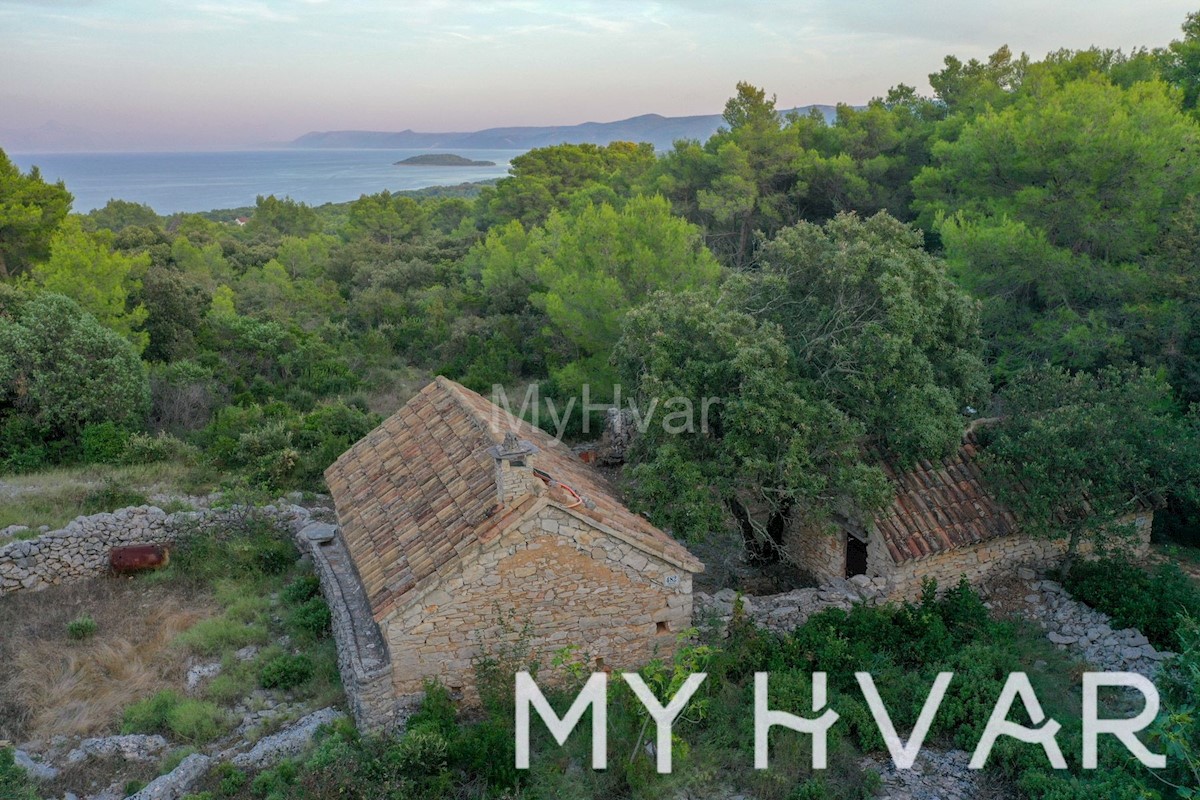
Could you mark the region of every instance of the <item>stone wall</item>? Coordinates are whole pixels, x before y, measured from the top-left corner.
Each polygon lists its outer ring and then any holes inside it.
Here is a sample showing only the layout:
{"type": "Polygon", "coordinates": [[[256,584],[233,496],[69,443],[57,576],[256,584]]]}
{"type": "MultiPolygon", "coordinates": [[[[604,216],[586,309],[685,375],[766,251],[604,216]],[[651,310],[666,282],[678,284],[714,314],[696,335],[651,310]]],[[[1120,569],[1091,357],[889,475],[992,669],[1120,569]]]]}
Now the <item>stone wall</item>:
{"type": "MultiPolygon", "coordinates": [[[[993,538],[976,544],[897,564],[893,562],[879,533],[873,529],[868,536],[867,576],[886,579],[886,593],[894,599],[912,599],[919,595],[923,581],[931,577],[943,588],[955,585],[964,575],[973,586],[980,586],[1000,571],[1026,566],[1042,571],[1056,567],[1065,555],[1067,540],[1051,540],[1019,534],[993,538]]],[[[846,535],[844,531],[825,532],[813,529],[795,529],[789,533],[784,550],[786,557],[799,568],[821,581],[842,579],[845,573],[846,535]]],[[[1146,512],[1122,521],[1137,525],[1136,537],[1122,546],[1134,556],[1144,554],[1149,545],[1153,513],[1146,512]]],[[[1084,542],[1079,550],[1083,556],[1092,553],[1090,542],[1084,542]]]]}
{"type": "Polygon", "coordinates": [[[470,547],[440,575],[435,574],[412,590],[401,611],[383,624],[391,655],[396,695],[418,692],[427,676],[469,696],[474,692],[474,659],[526,647],[547,668],[556,652],[569,645],[579,646],[579,658],[587,658],[587,670],[638,667],[657,655],[668,655],[674,650],[677,634],[692,624],[691,574],[655,556],[649,555],[572,513],[549,504],[495,540],[470,547]]]}
{"type": "Polygon", "coordinates": [[[249,513],[262,513],[290,526],[301,518],[307,519],[307,511],[297,506],[279,505],[253,510],[237,508],[168,514],[155,506],[138,506],[107,513],[78,517],[61,530],[47,532],[36,538],[11,542],[0,547],[0,596],[21,590],[35,590],[105,574],[109,568],[109,554],[113,548],[133,544],[168,544],[182,529],[227,524],[243,518],[249,513]]]}
{"type": "Polygon", "coordinates": [[[339,670],[350,710],[359,729],[365,732],[392,731],[401,723],[401,708],[393,691],[392,670],[388,652],[379,628],[374,621],[368,600],[337,527],[320,523],[313,523],[299,532],[297,538],[302,550],[311,555],[325,600],[331,611],[332,629],[337,649],[339,670]]]}
{"type": "Polygon", "coordinates": [[[794,564],[806,573],[821,580],[844,577],[846,569],[846,533],[838,528],[830,531],[813,526],[809,527],[796,525],[790,530],[784,540],[783,553],[784,557],[789,563],[794,564]]]}
{"type": "MultiPolygon", "coordinates": [[[[1049,540],[1020,534],[993,538],[976,544],[895,565],[886,553],[881,538],[873,533],[868,548],[868,565],[870,573],[887,579],[889,595],[894,599],[911,599],[919,595],[923,581],[932,577],[943,588],[955,585],[963,576],[974,586],[980,586],[1002,571],[1010,571],[1020,567],[1029,567],[1041,572],[1059,566],[1066,551],[1067,540],[1049,540]]],[[[1136,538],[1124,544],[1123,550],[1133,556],[1143,555],[1149,547],[1153,513],[1146,512],[1123,522],[1133,522],[1137,527],[1136,538]]],[[[1093,549],[1086,541],[1080,548],[1081,555],[1089,555],[1093,549]]]]}

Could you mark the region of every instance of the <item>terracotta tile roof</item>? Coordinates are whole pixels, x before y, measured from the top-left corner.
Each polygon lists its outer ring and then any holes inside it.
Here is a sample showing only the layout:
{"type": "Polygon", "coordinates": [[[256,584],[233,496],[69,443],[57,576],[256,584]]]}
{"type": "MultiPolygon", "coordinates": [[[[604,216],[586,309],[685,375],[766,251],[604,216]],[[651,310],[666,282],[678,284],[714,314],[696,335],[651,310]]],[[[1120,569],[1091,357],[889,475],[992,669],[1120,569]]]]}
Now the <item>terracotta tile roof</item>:
{"type": "MultiPolygon", "coordinates": [[[[557,439],[504,411],[479,395],[446,378],[438,377],[391,417],[344,453],[324,474],[335,503],[344,538],[366,590],[375,618],[380,621],[399,606],[404,595],[424,578],[439,570],[456,568],[457,555],[474,542],[490,540],[530,510],[540,498],[530,493],[509,507],[498,506],[493,459],[486,449],[500,443],[509,429],[540,448],[531,464],[596,504],[594,509],[573,509],[621,533],[630,543],[695,573],[704,567],[678,542],[623,506],[607,483],[557,439]]],[[[560,496],[549,490],[543,497],[553,501],[560,496]]]]}
{"type": "MultiPolygon", "coordinates": [[[[876,518],[875,523],[895,564],[916,559],[1017,532],[1019,525],[1013,513],[989,493],[974,458],[981,448],[976,431],[981,425],[991,424],[994,420],[981,418],[964,434],[963,442],[956,454],[934,462],[922,460],[910,468],[900,469],[889,459],[880,453],[876,454],[895,491],[891,505],[876,518]]],[[[1133,502],[1137,513],[1154,511],[1154,503],[1139,498],[1133,502]]]]}
{"type": "Polygon", "coordinates": [[[882,458],[881,463],[895,490],[892,504],[875,518],[875,523],[894,562],[899,563],[932,555],[1016,532],[1017,524],[1013,514],[990,495],[984,486],[979,468],[974,460],[979,447],[975,435],[968,432],[958,452],[935,462],[921,460],[909,468],[900,470],[888,459],[882,458]]]}

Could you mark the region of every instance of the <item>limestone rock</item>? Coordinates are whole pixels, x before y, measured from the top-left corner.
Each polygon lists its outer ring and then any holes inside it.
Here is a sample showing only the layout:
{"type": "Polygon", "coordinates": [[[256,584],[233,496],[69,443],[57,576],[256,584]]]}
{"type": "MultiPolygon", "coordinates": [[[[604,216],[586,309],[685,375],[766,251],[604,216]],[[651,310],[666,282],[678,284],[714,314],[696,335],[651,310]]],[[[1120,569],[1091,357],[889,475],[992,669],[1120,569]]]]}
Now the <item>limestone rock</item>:
{"type": "Polygon", "coordinates": [[[191,792],[192,788],[203,778],[212,765],[212,759],[202,754],[193,754],[184,759],[173,771],[156,779],[137,793],[131,796],[129,800],[179,800],[191,792]]]}
{"type": "Polygon", "coordinates": [[[188,691],[194,691],[206,680],[213,678],[220,674],[222,670],[222,666],[220,662],[211,662],[213,663],[202,664],[191,667],[188,671],[186,679],[186,683],[188,691]]]}
{"type": "Polygon", "coordinates": [[[168,748],[168,742],[164,737],[156,735],[125,735],[119,736],[85,739],[74,749],[67,754],[66,761],[68,765],[76,765],[90,758],[119,758],[131,762],[149,762],[156,761],[161,753],[168,748]]]}
{"type": "Polygon", "coordinates": [[[55,779],[58,775],[59,771],[48,764],[44,764],[34,760],[25,752],[21,750],[14,750],[14,757],[17,766],[22,768],[32,779],[40,781],[47,781],[55,779]]]}
{"type": "Polygon", "coordinates": [[[330,724],[344,717],[343,713],[333,708],[326,708],[308,715],[277,733],[262,739],[249,751],[233,757],[232,763],[239,768],[258,770],[267,768],[286,758],[296,756],[308,748],[317,729],[322,725],[330,724]]]}

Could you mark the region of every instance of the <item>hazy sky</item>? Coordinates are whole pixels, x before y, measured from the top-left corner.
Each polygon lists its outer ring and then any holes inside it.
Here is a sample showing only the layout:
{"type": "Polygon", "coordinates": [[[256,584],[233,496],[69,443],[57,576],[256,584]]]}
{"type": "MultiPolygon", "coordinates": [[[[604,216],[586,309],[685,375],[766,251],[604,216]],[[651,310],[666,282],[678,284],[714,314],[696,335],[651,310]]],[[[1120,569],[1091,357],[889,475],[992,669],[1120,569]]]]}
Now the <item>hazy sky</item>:
{"type": "Polygon", "coordinates": [[[140,145],[223,147],[292,138],[312,129],[473,130],[492,126],[607,121],[649,112],[671,115],[718,113],[740,79],[777,94],[781,108],[812,103],[863,102],[901,81],[927,90],[926,77],[947,53],[982,58],[1002,43],[1039,57],[1058,47],[1162,45],[1179,36],[1179,26],[1196,0],[1022,0],[939,2],[932,0],[743,0],[583,1],[363,0],[0,0],[0,130],[35,128],[51,121],[107,134],[121,134],[140,145]]]}

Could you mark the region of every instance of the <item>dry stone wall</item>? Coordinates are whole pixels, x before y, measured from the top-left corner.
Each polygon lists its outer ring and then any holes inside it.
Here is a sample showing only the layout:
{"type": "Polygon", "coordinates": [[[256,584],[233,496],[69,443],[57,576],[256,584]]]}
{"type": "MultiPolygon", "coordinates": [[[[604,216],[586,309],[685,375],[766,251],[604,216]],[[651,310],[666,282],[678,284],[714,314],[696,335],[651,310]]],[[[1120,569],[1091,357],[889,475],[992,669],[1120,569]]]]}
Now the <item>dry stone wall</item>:
{"type": "Polygon", "coordinates": [[[350,710],[360,730],[373,732],[393,730],[403,723],[405,705],[394,695],[392,670],[387,649],[379,629],[373,618],[368,600],[343,541],[335,525],[312,523],[300,531],[297,538],[302,549],[311,555],[323,594],[331,612],[332,630],[338,654],[339,670],[350,710]]]}
{"type": "MultiPolygon", "coordinates": [[[[920,594],[923,580],[933,578],[942,589],[953,586],[964,576],[972,586],[980,587],[999,574],[1021,567],[1042,571],[1058,567],[1066,551],[1066,539],[1051,540],[1018,534],[989,539],[974,545],[958,548],[921,559],[916,559],[897,565],[887,556],[879,536],[873,534],[868,552],[868,570],[888,579],[888,595],[895,599],[912,599],[920,594]]],[[[1123,551],[1136,558],[1144,555],[1149,546],[1153,514],[1147,513],[1127,521],[1136,524],[1136,535],[1130,540],[1120,544],[1123,551]]],[[[1089,542],[1084,542],[1079,550],[1082,555],[1088,555],[1093,551],[1089,542]]]]}
{"type": "Polygon", "coordinates": [[[249,513],[263,514],[293,528],[300,520],[307,521],[309,511],[299,506],[282,504],[252,510],[238,507],[175,513],[169,514],[154,506],[138,506],[107,513],[78,517],[61,530],[47,532],[36,538],[0,544],[0,596],[19,591],[40,589],[104,574],[109,568],[109,555],[114,547],[138,544],[166,544],[172,542],[180,532],[198,527],[225,525],[244,518],[249,513]]]}

